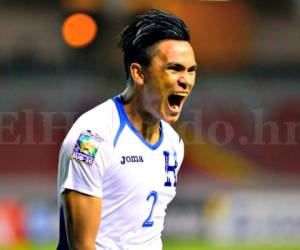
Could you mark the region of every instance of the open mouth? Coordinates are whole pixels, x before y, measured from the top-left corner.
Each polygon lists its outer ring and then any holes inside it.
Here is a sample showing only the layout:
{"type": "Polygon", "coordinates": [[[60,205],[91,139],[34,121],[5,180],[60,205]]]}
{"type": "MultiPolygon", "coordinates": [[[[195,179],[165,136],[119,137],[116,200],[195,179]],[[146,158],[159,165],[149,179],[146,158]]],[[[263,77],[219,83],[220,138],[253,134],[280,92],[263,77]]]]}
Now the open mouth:
{"type": "Polygon", "coordinates": [[[181,106],[184,99],[187,95],[186,93],[173,93],[175,94],[171,94],[168,98],[169,106],[174,110],[179,110],[181,106]]]}

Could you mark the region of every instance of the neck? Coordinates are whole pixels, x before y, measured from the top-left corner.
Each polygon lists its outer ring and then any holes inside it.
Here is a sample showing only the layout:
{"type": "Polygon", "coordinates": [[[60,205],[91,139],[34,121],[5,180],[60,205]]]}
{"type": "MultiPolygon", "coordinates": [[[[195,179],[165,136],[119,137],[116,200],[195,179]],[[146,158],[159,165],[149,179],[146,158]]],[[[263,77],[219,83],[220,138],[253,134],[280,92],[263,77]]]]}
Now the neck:
{"type": "Polygon", "coordinates": [[[143,104],[140,99],[140,94],[131,95],[130,90],[129,92],[128,87],[121,95],[124,106],[125,111],[129,119],[138,132],[140,133],[147,142],[151,144],[155,144],[159,140],[160,136],[160,120],[156,119],[150,114],[145,111],[143,107],[143,104]]]}

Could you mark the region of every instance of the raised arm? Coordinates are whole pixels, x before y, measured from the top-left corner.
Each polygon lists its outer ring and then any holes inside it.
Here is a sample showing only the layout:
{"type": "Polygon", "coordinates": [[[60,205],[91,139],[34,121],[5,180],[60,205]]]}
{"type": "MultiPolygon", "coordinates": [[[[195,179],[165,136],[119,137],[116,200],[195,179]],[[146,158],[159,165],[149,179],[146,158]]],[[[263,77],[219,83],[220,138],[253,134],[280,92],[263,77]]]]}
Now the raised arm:
{"type": "Polygon", "coordinates": [[[95,242],[98,230],[100,223],[101,209],[102,199],[97,197],[91,196],[85,194],[70,190],[66,190],[62,195],[64,215],[65,215],[65,222],[68,241],[70,250],[96,250],[96,246],[95,242]]]}

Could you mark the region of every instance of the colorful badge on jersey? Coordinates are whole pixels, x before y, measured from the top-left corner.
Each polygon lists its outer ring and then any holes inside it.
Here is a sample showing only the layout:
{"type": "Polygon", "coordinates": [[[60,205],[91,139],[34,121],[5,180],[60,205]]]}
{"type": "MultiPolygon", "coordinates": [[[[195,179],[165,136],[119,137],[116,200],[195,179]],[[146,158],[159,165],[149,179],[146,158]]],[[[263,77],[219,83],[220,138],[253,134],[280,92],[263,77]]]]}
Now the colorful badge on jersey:
{"type": "Polygon", "coordinates": [[[73,159],[79,160],[89,164],[92,164],[94,160],[98,150],[100,144],[103,140],[99,135],[95,134],[88,130],[80,134],[73,151],[72,156],[73,159]]]}

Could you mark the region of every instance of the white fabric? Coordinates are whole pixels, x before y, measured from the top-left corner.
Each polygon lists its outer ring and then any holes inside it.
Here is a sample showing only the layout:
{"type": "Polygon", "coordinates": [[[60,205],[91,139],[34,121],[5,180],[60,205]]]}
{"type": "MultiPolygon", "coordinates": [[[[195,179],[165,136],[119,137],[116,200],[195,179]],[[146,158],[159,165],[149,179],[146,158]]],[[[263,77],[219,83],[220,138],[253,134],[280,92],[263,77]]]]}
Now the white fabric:
{"type": "Polygon", "coordinates": [[[176,177],[183,158],[183,142],[169,124],[161,121],[161,140],[154,145],[148,144],[137,132],[128,119],[119,98],[114,98],[98,106],[81,116],[72,127],[62,145],[60,154],[58,184],[59,196],[65,189],[69,189],[102,198],[102,210],[100,226],[96,242],[97,250],[162,250],[161,235],[163,228],[166,207],[176,194],[175,179],[172,171],[166,172],[166,160],[171,167],[178,164],[175,170],[176,177]],[[99,135],[104,139],[100,144],[93,164],[89,164],[82,161],[71,158],[74,146],[81,133],[88,130],[99,135]],[[149,223],[153,222],[153,226],[143,227],[145,221],[149,223]],[[166,159],[165,154],[169,154],[169,159],[166,159]],[[166,182],[171,185],[165,186],[166,182]]]}

